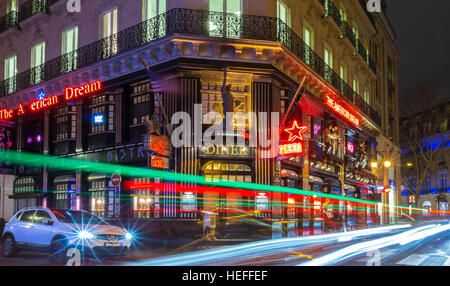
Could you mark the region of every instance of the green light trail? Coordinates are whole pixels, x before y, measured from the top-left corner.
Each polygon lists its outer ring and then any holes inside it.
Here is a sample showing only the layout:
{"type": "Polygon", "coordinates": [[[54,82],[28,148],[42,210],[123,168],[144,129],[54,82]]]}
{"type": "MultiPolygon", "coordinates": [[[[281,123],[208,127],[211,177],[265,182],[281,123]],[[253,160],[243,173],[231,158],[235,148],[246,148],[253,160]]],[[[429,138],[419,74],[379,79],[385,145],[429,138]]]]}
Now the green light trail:
{"type": "MultiPolygon", "coordinates": [[[[3,150],[5,151],[0,151],[0,157],[5,161],[9,161],[15,165],[22,165],[38,167],[44,167],[48,169],[53,169],[84,172],[92,173],[113,174],[117,173],[123,176],[134,178],[158,178],[167,182],[192,183],[217,187],[262,191],[291,194],[348,201],[370,205],[378,206],[378,202],[369,201],[360,199],[336,195],[277,186],[265,185],[253,183],[228,181],[220,180],[214,182],[208,181],[205,177],[194,175],[177,173],[152,169],[89,161],[36,154],[3,150]]],[[[422,211],[423,209],[417,208],[413,208],[414,211],[422,211]]],[[[405,209],[408,207],[398,206],[394,207],[405,209]]],[[[384,207],[389,207],[389,204],[383,204],[384,207]]]]}

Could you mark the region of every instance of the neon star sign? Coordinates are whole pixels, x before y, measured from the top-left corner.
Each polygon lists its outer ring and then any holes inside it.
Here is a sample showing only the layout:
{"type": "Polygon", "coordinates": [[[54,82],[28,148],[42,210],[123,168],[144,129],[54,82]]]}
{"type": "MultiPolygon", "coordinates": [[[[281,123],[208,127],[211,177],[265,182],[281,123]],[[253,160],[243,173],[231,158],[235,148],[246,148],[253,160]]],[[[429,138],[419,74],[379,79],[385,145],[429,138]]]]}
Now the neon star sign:
{"type": "Polygon", "coordinates": [[[296,120],[294,123],[292,127],[284,130],[286,132],[290,134],[288,141],[290,142],[294,142],[296,139],[301,140],[303,140],[303,133],[307,132],[308,128],[307,126],[299,126],[296,120]]]}
{"type": "Polygon", "coordinates": [[[281,156],[296,155],[302,155],[303,153],[303,142],[304,138],[303,135],[306,131],[307,133],[308,127],[306,126],[299,126],[298,122],[294,120],[293,127],[284,129],[284,133],[285,132],[289,134],[288,144],[280,144],[279,149],[279,155],[281,156]]]}

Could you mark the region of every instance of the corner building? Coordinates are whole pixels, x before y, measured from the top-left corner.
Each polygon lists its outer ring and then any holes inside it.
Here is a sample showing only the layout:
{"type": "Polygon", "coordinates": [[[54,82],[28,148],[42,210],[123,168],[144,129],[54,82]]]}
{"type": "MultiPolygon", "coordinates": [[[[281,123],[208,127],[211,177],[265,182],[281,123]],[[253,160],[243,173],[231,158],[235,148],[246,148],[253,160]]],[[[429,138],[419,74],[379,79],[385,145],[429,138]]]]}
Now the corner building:
{"type": "MultiPolygon", "coordinates": [[[[8,1],[1,6],[0,45],[0,76],[5,76],[0,84],[1,108],[13,109],[15,116],[9,123],[15,135],[12,150],[115,164],[152,168],[204,176],[212,182],[218,179],[281,186],[380,201],[379,179],[370,162],[381,160],[380,150],[394,149],[393,157],[398,156],[397,53],[393,43],[395,35],[384,12],[371,14],[366,11],[364,1],[290,0],[140,0],[82,1],[81,13],[68,13],[65,1],[46,0],[8,1]],[[212,146],[175,148],[169,161],[158,164],[148,146],[147,120],[164,121],[164,110],[169,119],[178,111],[187,112],[193,118],[195,104],[201,104],[202,131],[213,124],[206,114],[211,111],[222,112],[221,89],[224,75],[223,66],[229,66],[228,82],[235,101],[240,103],[236,112],[279,112],[282,121],[301,81],[306,77],[301,98],[287,118],[285,128],[298,124],[309,128],[303,135],[303,155],[269,159],[261,157],[262,147],[248,148],[241,146],[212,146]],[[64,97],[66,87],[80,87],[100,81],[102,89],[67,101],[64,97]],[[144,58],[168,89],[154,93],[140,58],[144,58]],[[59,96],[59,103],[30,112],[29,107],[34,101],[53,95],[59,96]],[[26,109],[25,114],[17,114],[21,104],[26,109]]],[[[14,210],[37,205],[89,210],[101,216],[126,220],[198,224],[204,210],[217,211],[219,227],[232,214],[239,214],[242,208],[237,202],[245,200],[246,210],[258,210],[258,216],[276,227],[275,222],[289,219],[290,223],[279,235],[310,235],[327,231],[324,215],[329,204],[323,199],[257,192],[247,197],[231,190],[225,194],[209,190],[203,193],[180,190],[157,179],[123,177],[118,188],[113,185],[110,174],[55,170],[51,165],[37,168],[22,165],[7,168],[14,210]],[[123,182],[149,183],[159,187],[126,189],[123,182]]],[[[342,203],[327,215],[341,220],[347,229],[376,224],[378,219],[374,209],[361,210],[357,216],[351,211],[355,206],[342,203]]],[[[245,121],[244,127],[235,122],[235,128],[250,131],[264,122],[245,121]]],[[[397,165],[389,175],[393,185],[397,185],[399,174],[397,165]]]]}

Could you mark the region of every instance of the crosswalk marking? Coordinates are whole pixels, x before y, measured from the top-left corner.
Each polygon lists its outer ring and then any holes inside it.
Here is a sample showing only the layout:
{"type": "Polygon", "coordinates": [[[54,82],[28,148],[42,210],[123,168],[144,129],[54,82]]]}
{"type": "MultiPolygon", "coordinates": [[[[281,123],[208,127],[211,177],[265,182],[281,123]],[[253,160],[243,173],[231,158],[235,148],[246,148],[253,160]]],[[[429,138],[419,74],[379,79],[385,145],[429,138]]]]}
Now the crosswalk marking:
{"type": "MultiPolygon", "coordinates": [[[[381,251],[381,255],[380,258],[381,260],[389,256],[390,256],[396,252],[396,249],[389,249],[391,250],[381,251]]],[[[367,263],[373,257],[369,256],[368,256],[361,258],[356,261],[358,262],[363,262],[367,263]]]]}
{"type": "Polygon", "coordinates": [[[450,257],[448,257],[446,261],[442,266],[450,266],[450,257]]]}
{"type": "Polygon", "coordinates": [[[429,256],[430,255],[415,254],[413,254],[398,262],[397,263],[397,264],[404,265],[418,266],[419,265],[426,260],[429,256]]]}

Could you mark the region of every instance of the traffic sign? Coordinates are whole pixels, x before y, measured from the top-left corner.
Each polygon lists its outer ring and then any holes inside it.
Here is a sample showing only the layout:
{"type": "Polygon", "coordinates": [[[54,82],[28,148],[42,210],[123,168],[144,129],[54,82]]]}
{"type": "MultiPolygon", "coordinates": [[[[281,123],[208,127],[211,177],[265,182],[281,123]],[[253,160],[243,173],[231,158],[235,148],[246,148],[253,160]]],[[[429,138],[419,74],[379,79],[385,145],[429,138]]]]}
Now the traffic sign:
{"type": "Polygon", "coordinates": [[[115,187],[119,186],[121,182],[121,176],[117,174],[113,174],[111,178],[112,185],[115,187]]]}

